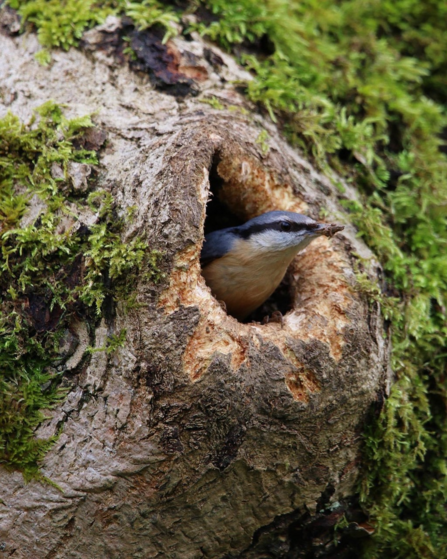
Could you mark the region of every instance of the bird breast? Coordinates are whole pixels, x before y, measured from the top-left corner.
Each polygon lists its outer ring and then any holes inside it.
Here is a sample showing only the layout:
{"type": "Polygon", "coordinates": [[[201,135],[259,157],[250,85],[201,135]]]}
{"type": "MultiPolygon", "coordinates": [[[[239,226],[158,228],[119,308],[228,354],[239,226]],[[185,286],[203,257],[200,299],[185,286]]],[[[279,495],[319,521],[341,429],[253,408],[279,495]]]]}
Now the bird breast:
{"type": "Polygon", "coordinates": [[[260,254],[252,249],[248,241],[237,239],[230,252],[222,257],[213,261],[207,266],[203,268],[202,273],[213,294],[217,299],[225,302],[229,314],[241,320],[245,318],[265,301],[274,291],[278,286],[283,278],[290,263],[297,252],[297,248],[293,247],[280,251],[264,252],[260,254]]]}

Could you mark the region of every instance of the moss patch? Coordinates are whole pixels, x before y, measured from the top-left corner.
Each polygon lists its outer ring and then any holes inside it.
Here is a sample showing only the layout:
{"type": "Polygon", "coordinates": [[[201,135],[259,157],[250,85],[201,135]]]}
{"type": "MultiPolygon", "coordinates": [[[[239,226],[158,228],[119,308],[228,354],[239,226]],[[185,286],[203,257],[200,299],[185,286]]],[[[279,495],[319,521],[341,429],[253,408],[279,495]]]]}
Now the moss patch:
{"type": "MultiPolygon", "coordinates": [[[[31,122],[24,124],[12,113],[0,120],[0,164],[2,171],[0,182],[0,294],[0,463],[19,469],[28,477],[38,474],[38,462],[54,440],[35,439],[34,431],[44,417],[43,410],[53,407],[65,396],[61,387],[62,371],[58,372],[55,367],[61,360],[60,341],[68,334],[72,317],[85,320],[92,325],[104,311],[104,304],[130,297],[137,274],[146,273],[154,280],[157,276],[157,252],[149,251],[144,239],[138,238],[124,244],[119,235],[124,221],[118,218],[113,200],[108,192],[96,191],[89,194],[75,191],[70,183],[70,165],[97,163],[96,152],[74,147],[82,142],[83,134],[93,125],[89,117],[66,120],[60,107],[49,101],[37,110],[31,122]],[[87,226],[75,217],[73,206],[97,216],[93,224],[87,226]],[[40,208],[40,212],[23,223],[32,197],[34,208],[40,208]]],[[[112,338],[108,352],[122,345],[125,332],[112,338]]]]}
{"type": "Polygon", "coordinates": [[[212,22],[203,20],[194,27],[239,55],[256,78],[247,85],[247,95],[264,107],[282,127],[293,143],[300,145],[329,175],[331,168],[359,187],[364,196],[361,204],[345,203],[361,235],[382,261],[386,274],[384,287],[361,285],[371,298],[379,301],[391,326],[393,346],[392,366],[398,378],[378,420],[371,424],[365,436],[364,475],[359,488],[361,501],[376,525],[375,537],[363,546],[362,557],[422,558],[447,556],[447,518],[445,503],[447,495],[446,332],[445,314],[447,287],[447,162],[443,140],[445,129],[446,78],[442,70],[447,58],[447,24],[445,3],[408,1],[367,3],[357,0],[342,2],[305,0],[301,2],[209,0],[204,3],[216,19],[212,22]]]}
{"type": "Polygon", "coordinates": [[[165,29],[165,40],[177,34],[177,29],[175,25],[179,20],[179,16],[172,10],[156,0],[146,0],[139,2],[132,2],[125,0],[108,0],[101,2],[93,0],[9,0],[8,5],[17,10],[24,22],[32,23],[36,27],[40,43],[45,47],[59,47],[67,50],[72,46],[76,46],[85,30],[95,25],[103,23],[108,15],[126,14],[133,19],[137,28],[142,30],[155,25],[159,25],[165,29]]]}
{"type": "MultiPolygon", "coordinates": [[[[321,0],[205,0],[174,9],[155,2],[133,2],[134,17],[147,24],[160,23],[168,30],[167,20],[174,23],[185,10],[196,13],[197,22],[188,25],[238,55],[256,79],[246,85],[247,94],[277,121],[293,143],[302,147],[330,175],[333,168],[362,191],[364,196],[361,204],[346,203],[360,234],[381,259],[386,275],[382,291],[362,283],[369,296],[381,302],[391,325],[393,341],[393,367],[398,379],[382,412],[365,437],[364,476],[359,489],[362,502],[376,523],[376,535],[364,548],[362,557],[398,558],[442,557],[447,555],[447,519],[445,505],[447,494],[446,334],[447,250],[447,165],[445,144],[447,89],[447,4],[441,0],[378,0],[374,2],[321,0]]],[[[86,14],[82,23],[63,28],[63,16],[50,17],[54,1],[9,0],[26,20],[35,22],[44,45],[67,47],[77,41],[81,29],[103,20],[107,13],[129,13],[130,4],[119,1],[93,4],[87,0],[65,0],[66,9],[86,14]]],[[[23,199],[11,203],[10,215],[22,212],[23,199]]]]}

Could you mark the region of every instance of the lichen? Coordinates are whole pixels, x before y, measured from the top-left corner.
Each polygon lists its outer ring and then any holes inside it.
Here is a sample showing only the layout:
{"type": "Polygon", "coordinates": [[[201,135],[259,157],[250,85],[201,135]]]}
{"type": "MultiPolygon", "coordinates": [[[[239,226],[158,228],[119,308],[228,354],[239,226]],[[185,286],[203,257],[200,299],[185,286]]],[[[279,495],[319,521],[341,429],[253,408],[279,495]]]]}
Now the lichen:
{"type": "MultiPolygon", "coordinates": [[[[446,125],[447,4],[442,1],[398,0],[377,2],[320,0],[205,0],[174,9],[177,15],[195,12],[196,22],[190,19],[185,33],[195,30],[238,55],[255,78],[245,85],[248,97],[278,123],[293,144],[299,146],[326,171],[335,170],[363,194],[361,203],[346,202],[346,206],[366,243],[376,252],[386,273],[381,291],[364,281],[358,284],[370,298],[380,303],[389,322],[393,345],[392,364],[397,379],[378,419],[371,422],[364,437],[363,476],[359,489],[361,499],[376,525],[376,534],[366,546],[361,556],[387,558],[443,557],[447,555],[447,521],[445,502],[447,495],[447,398],[445,374],[446,353],[447,231],[447,164],[444,140],[446,125]]],[[[10,0],[24,18],[36,24],[44,46],[73,45],[83,29],[103,19],[106,13],[127,14],[128,4],[120,0],[98,4],[85,0],[67,0],[63,3],[68,13],[77,5],[79,13],[90,12],[71,28],[62,27],[62,15],[50,20],[50,9],[56,2],[10,0]]],[[[9,203],[8,220],[22,212],[25,201],[18,198],[9,203]]],[[[133,3],[141,6],[134,10],[141,18],[147,3],[133,3]]],[[[164,13],[174,13],[170,6],[164,13]]]]}
{"type": "MultiPolygon", "coordinates": [[[[96,153],[77,147],[85,131],[94,125],[88,116],[70,120],[65,120],[61,108],[51,101],[38,108],[30,123],[25,124],[9,112],[0,122],[0,163],[2,170],[0,186],[0,293],[0,361],[0,463],[21,470],[26,478],[39,475],[38,463],[55,439],[36,439],[33,432],[45,416],[44,411],[52,408],[62,400],[66,391],[60,387],[64,372],[56,370],[55,365],[60,359],[59,342],[73,317],[82,318],[93,326],[103,313],[104,304],[130,297],[137,274],[147,274],[152,280],[158,277],[157,261],[158,253],[149,249],[144,239],[138,237],[124,244],[119,235],[125,220],[118,217],[114,201],[109,193],[98,190],[89,193],[74,192],[70,185],[68,173],[70,162],[89,164],[98,163],[96,153]],[[77,218],[73,206],[86,210],[92,206],[96,213],[95,222],[87,227],[77,218]],[[52,171],[55,165],[62,171],[63,177],[54,179],[52,171]],[[31,206],[40,210],[28,219],[27,213],[31,206]]],[[[106,349],[108,353],[123,345],[125,332],[111,337],[106,349]]]]}

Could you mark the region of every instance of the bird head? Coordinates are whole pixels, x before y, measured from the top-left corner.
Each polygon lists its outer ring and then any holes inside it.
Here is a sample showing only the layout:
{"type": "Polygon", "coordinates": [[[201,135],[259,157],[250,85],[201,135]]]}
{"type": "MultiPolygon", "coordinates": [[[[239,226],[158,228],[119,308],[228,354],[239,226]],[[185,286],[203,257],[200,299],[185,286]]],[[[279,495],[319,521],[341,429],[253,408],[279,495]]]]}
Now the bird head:
{"type": "Polygon", "coordinates": [[[343,226],[332,224],[326,224],[320,223],[307,216],[293,212],[281,211],[271,211],[250,220],[243,225],[238,227],[237,235],[249,243],[259,251],[264,253],[294,250],[297,252],[303,249],[313,240],[321,235],[331,236],[338,231],[342,230],[343,226]]]}

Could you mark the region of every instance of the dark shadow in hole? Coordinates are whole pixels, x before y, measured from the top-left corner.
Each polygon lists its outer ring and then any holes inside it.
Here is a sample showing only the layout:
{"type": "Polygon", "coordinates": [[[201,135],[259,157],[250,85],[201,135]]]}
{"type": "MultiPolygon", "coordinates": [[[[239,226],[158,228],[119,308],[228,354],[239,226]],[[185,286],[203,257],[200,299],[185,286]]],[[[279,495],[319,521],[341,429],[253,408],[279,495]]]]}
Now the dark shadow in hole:
{"type": "MultiPolygon", "coordinates": [[[[242,220],[233,213],[231,207],[227,205],[222,196],[224,184],[223,180],[219,175],[217,169],[220,162],[219,154],[215,154],[210,170],[209,177],[211,195],[207,205],[205,223],[204,227],[205,235],[214,231],[243,224],[245,220],[242,220]]],[[[286,273],[285,277],[270,298],[266,301],[243,321],[245,323],[254,322],[258,322],[262,323],[265,318],[270,316],[278,310],[283,316],[292,308],[291,287],[290,283],[291,279],[290,274],[286,273]]],[[[241,184],[241,188],[250,188],[249,184],[245,187],[241,184]]]]}
{"type": "Polygon", "coordinates": [[[234,214],[228,206],[221,198],[222,188],[224,183],[223,179],[219,176],[217,169],[220,159],[217,153],[213,159],[212,165],[210,170],[209,177],[211,195],[206,207],[205,231],[205,235],[213,231],[240,225],[244,222],[234,214]]]}

